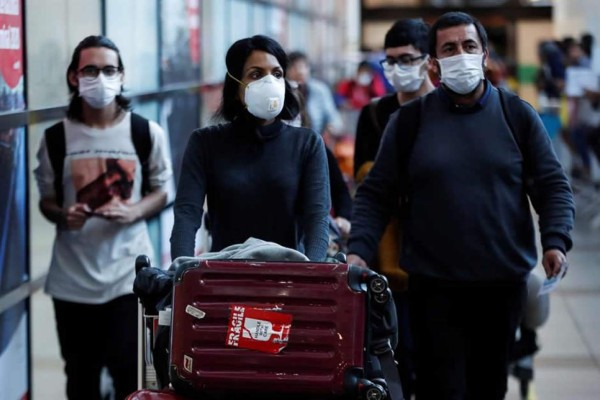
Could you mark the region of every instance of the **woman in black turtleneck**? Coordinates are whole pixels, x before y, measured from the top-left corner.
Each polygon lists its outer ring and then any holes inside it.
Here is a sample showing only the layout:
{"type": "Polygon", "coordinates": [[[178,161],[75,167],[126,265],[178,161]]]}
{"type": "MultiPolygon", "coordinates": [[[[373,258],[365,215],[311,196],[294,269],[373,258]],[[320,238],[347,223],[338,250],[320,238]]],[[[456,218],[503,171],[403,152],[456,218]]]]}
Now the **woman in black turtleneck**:
{"type": "Polygon", "coordinates": [[[189,140],[183,160],[174,208],[175,220],[171,238],[171,254],[173,259],[180,256],[193,256],[196,232],[201,224],[205,197],[207,198],[211,224],[212,246],[211,251],[218,251],[229,245],[240,243],[251,237],[274,242],[287,247],[303,250],[310,260],[319,261],[325,259],[328,243],[328,215],[330,208],[329,181],[324,143],[319,135],[309,129],[289,126],[280,121],[293,119],[299,111],[298,103],[285,80],[287,61],[286,54],[277,42],[265,36],[259,35],[237,41],[229,49],[226,58],[227,71],[224,84],[222,104],[218,114],[229,122],[193,131],[189,140]]]}

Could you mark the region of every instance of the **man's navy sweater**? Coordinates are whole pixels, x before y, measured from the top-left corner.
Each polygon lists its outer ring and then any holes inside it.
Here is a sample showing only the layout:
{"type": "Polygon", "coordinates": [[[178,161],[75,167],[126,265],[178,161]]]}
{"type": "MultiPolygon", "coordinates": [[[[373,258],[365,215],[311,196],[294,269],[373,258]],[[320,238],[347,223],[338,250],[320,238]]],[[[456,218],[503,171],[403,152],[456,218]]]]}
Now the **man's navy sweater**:
{"type": "Polygon", "coordinates": [[[204,198],[207,197],[212,239],[212,251],[218,251],[230,245],[242,243],[250,237],[275,242],[286,247],[298,249],[302,240],[305,254],[312,260],[321,260],[325,258],[328,245],[328,216],[330,209],[330,194],[327,165],[324,144],[320,136],[308,129],[289,126],[278,121],[263,127],[255,127],[248,121],[239,118],[232,123],[195,130],[189,140],[183,159],[174,210],[175,220],[171,238],[171,254],[173,259],[179,256],[192,256],[196,232],[202,221],[204,198]]]}
{"type": "MultiPolygon", "coordinates": [[[[524,156],[530,163],[539,200],[536,204],[543,249],[557,248],[565,252],[571,247],[570,232],[573,226],[574,208],[570,186],[538,115],[532,107],[523,101],[528,131],[520,133],[527,143],[521,147],[529,151],[523,156],[504,116],[497,90],[487,83],[485,94],[475,106],[467,109],[454,105],[441,87],[423,98],[418,133],[411,152],[408,167],[409,204],[403,227],[403,244],[400,264],[411,274],[437,279],[474,282],[523,280],[535,265],[537,260],[533,223],[523,177],[524,156]]],[[[377,247],[378,240],[389,217],[397,209],[400,190],[399,172],[401,163],[398,150],[405,134],[402,108],[390,117],[374,167],[356,193],[349,250],[367,260],[371,259],[377,247]]]]}

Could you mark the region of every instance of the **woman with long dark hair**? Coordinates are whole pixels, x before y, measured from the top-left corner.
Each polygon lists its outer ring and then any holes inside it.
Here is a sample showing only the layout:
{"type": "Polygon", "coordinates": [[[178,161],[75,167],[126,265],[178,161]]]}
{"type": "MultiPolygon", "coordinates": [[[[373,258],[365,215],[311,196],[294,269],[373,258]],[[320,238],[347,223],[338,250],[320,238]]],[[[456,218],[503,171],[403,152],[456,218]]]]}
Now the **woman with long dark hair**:
{"type": "Polygon", "coordinates": [[[202,220],[204,199],[207,198],[212,238],[212,251],[218,251],[229,245],[242,243],[250,237],[275,242],[284,246],[302,250],[309,259],[319,261],[325,258],[328,245],[328,215],[330,208],[329,184],[324,143],[319,135],[309,129],[289,126],[281,121],[293,119],[299,112],[298,103],[285,79],[287,64],[287,56],[279,44],[269,37],[258,35],[235,42],[227,52],[222,104],[218,115],[228,122],[197,130],[192,133],[184,156],[174,209],[175,221],[171,238],[171,258],[194,255],[194,238],[202,220]]]}

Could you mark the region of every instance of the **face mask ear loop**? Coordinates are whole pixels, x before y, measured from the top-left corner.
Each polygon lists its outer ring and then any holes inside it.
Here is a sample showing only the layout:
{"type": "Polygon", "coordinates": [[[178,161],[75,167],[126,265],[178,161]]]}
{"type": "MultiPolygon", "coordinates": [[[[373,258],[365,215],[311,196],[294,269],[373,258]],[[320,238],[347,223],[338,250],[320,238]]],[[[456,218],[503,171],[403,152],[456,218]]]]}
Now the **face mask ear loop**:
{"type": "Polygon", "coordinates": [[[439,63],[439,58],[435,57],[437,58],[432,59],[437,63],[438,75],[438,79],[441,79],[442,77],[442,69],[440,61],[439,63]]]}
{"type": "Polygon", "coordinates": [[[232,79],[239,83],[245,87],[247,86],[246,84],[236,78],[231,74],[230,75],[229,71],[226,71],[226,74],[232,79]]]}
{"type": "MultiPolygon", "coordinates": [[[[248,86],[241,81],[234,77],[233,75],[228,72],[230,71],[226,71],[226,74],[232,79],[240,84],[245,88],[247,89],[248,86]]],[[[242,104],[246,110],[248,108],[247,103],[246,105],[244,100],[242,103],[242,104]]],[[[241,99],[240,100],[241,102],[241,99]]]]}

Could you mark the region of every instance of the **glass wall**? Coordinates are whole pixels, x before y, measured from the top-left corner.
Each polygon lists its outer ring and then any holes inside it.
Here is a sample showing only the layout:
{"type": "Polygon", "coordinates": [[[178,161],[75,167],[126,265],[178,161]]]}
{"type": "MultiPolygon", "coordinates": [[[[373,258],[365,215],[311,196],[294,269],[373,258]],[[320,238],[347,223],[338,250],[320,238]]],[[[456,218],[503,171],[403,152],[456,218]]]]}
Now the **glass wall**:
{"type": "MultiPolygon", "coordinates": [[[[6,129],[0,128],[0,298],[29,280],[27,237],[27,208],[22,205],[27,204],[27,195],[26,132],[24,127],[13,127],[6,129]]],[[[0,386],[2,390],[2,398],[13,400],[29,397],[29,309],[27,300],[23,300],[0,311],[0,386]]],[[[23,33],[23,16],[21,1],[0,1],[0,112],[20,111],[25,109],[23,33]]]]}
{"type": "MultiPolygon", "coordinates": [[[[324,63],[338,61],[348,49],[345,34],[347,13],[340,11],[350,7],[360,9],[358,0],[128,0],[0,0],[0,187],[0,243],[0,398],[64,398],[64,377],[57,341],[50,298],[41,292],[51,257],[55,228],[38,210],[39,195],[31,172],[37,165],[36,154],[43,131],[64,116],[69,94],[65,76],[74,48],[84,38],[90,35],[106,34],[119,47],[125,67],[125,94],[132,98],[134,111],[159,123],[168,136],[176,177],[179,171],[183,149],[192,130],[213,123],[212,117],[220,102],[223,79],[226,71],[224,62],[226,51],[235,40],[257,34],[265,34],[278,40],[286,50],[302,49],[310,56],[317,77],[326,76],[330,83],[340,76],[335,67],[324,63]],[[34,365],[30,392],[28,340],[32,340],[34,365]],[[28,326],[28,303],[32,307],[31,331],[28,326]],[[46,383],[49,379],[56,387],[50,388],[46,383]],[[45,384],[35,386],[36,380],[45,384]]],[[[169,238],[173,214],[167,209],[151,226],[161,265],[169,265],[169,238]]],[[[358,18],[350,24],[359,25],[358,18]]]]}

